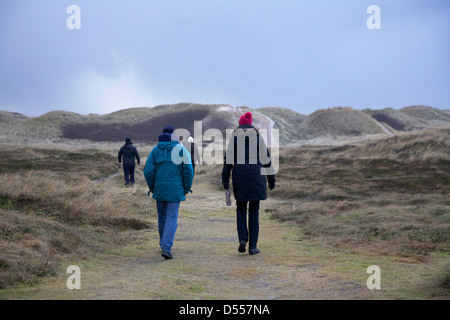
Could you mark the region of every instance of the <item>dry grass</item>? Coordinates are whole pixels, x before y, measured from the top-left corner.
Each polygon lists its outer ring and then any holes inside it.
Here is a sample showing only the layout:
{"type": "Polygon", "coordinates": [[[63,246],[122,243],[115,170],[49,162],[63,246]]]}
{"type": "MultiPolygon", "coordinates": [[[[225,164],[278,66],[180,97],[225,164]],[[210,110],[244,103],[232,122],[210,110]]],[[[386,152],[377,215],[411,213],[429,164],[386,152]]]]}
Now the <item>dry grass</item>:
{"type": "MultiPolygon", "coordinates": [[[[236,269],[234,208],[225,207],[223,195],[212,188],[209,181],[219,186],[221,166],[198,167],[192,194],[181,208],[183,227],[179,230],[176,250],[180,263],[160,264],[161,258],[157,251],[157,232],[150,221],[155,221],[155,206],[148,201],[142,175],[136,189],[122,188],[121,176],[101,183],[94,179],[117,171],[114,165],[116,149],[108,150],[109,145],[98,145],[97,151],[88,148],[2,146],[2,172],[0,173],[0,287],[38,282],[43,277],[58,274],[64,278],[63,262],[70,260],[88,264],[93,256],[103,262],[92,274],[102,274],[99,271],[112,262],[104,256],[118,257],[119,264],[111,266],[119,276],[117,297],[127,297],[121,289],[137,298],[239,297],[245,295],[236,289],[252,283],[255,296],[271,297],[275,287],[276,298],[341,297],[338,281],[330,292],[328,285],[340,277],[333,273],[323,280],[321,293],[317,294],[317,282],[309,282],[324,274],[316,274],[320,268],[343,269],[342,273],[354,282],[354,274],[361,272],[362,286],[365,284],[364,272],[373,255],[389,261],[398,261],[399,269],[390,275],[398,293],[403,290],[403,283],[394,279],[413,270],[404,271],[413,264],[428,275],[441,267],[433,264],[430,256],[449,257],[449,130],[428,131],[369,142],[358,146],[282,148],[276,188],[261,208],[268,209],[271,218],[295,223],[276,224],[265,219],[269,215],[262,212],[261,246],[268,254],[255,257],[262,260],[240,260],[240,267],[236,269]],[[149,279],[159,279],[148,296],[149,279]],[[133,265],[125,250],[136,250],[133,265]],[[132,244],[133,249],[124,249],[126,252],[117,254],[123,246],[132,244]],[[260,273],[271,276],[261,281],[260,273]],[[311,265],[304,273],[301,265],[311,265]],[[132,273],[142,270],[142,278],[132,273]]],[[[448,291],[448,276],[440,271],[436,275],[439,286],[448,291]]],[[[422,274],[416,273],[410,295],[416,298],[416,286],[422,274]]],[[[104,289],[106,278],[96,278],[96,285],[104,289]]],[[[347,295],[358,294],[349,285],[347,295]]],[[[144,160],[148,149],[139,149],[144,160]]],[[[37,288],[33,297],[42,297],[37,288]]]]}
{"type": "MultiPolygon", "coordinates": [[[[448,294],[448,269],[444,268],[448,253],[448,180],[448,172],[438,143],[429,151],[428,161],[419,161],[419,157],[391,160],[384,158],[393,151],[385,148],[408,145],[406,136],[393,140],[380,140],[378,145],[371,141],[360,146],[284,148],[281,153],[281,170],[277,180],[277,188],[269,193],[269,199],[262,204],[260,242],[261,254],[254,256],[238,254],[234,207],[225,207],[223,192],[219,192],[221,166],[198,166],[192,193],[181,207],[173,261],[164,261],[160,256],[157,228],[140,230],[151,226],[150,220],[156,221],[154,204],[147,199],[142,173],[138,175],[135,189],[122,188],[121,176],[100,183],[94,179],[102,162],[115,161],[116,149],[107,150],[107,145],[97,145],[104,160],[96,161],[84,155],[93,154],[89,149],[62,149],[61,157],[48,158],[55,168],[18,169],[13,172],[0,174],[0,284],[8,289],[0,290],[1,297],[9,299],[356,299],[447,298],[448,294]],[[67,290],[65,267],[70,264],[78,264],[83,270],[82,290],[67,290]],[[365,269],[374,263],[382,267],[382,290],[367,291],[365,269]],[[34,283],[49,275],[57,275],[35,286],[9,286],[15,284],[34,283]],[[62,161],[69,153],[80,154],[77,161],[62,161]],[[381,150],[377,159],[375,151],[369,156],[362,153],[362,148],[381,150]],[[271,217],[286,221],[291,223],[277,223],[271,217]],[[423,187],[414,181],[427,181],[423,187]]],[[[35,163],[48,152],[57,153],[58,147],[21,149],[23,163],[35,163]]],[[[429,133],[423,133],[423,137],[409,136],[412,142],[427,138],[429,133]]],[[[143,147],[140,151],[143,160],[150,150],[143,147]]],[[[436,140],[443,132],[435,132],[436,140]]],[[[9,151],[7,159],[14,160],[9,151]]]]}
{"type": "Polygon", "coordinates": [[[309,147],[285,149],[281,151],[280,166],[277,182],[277,187],[271,194],[286,201],[283,205],[269,209],[273,217],[285,221],[295,221],[307,235],[325,238],[336,245],[368,246],[378,251],[399,255],[414,256],[420,260],[430,252],[438,250],[448,252],[450,248],[450,204],[449,200],[450,188],[450,129],[400,135],[359,146],[325,147],[309,147]]]}
{"type": "Polygon", "coordinates": [[[80,147],[87,144],[78,145],[77,147],[65,145],[40,147],[36,146],[26,146],[14,144],[0,144],[1,153],[0,162],[0,173],[4,173],[23,172],[39,170],[49,170],[53,172],[73,173],[94,179],[111,174],[117,171],[116,158],[116,154],[110,152],[105,150],[101,151],[99,147],[92,146],[80,147]]]}
{"type": "Polygon", "coordinates": [[[136,196],[137,190],[123,188],[121,181],[109,180],[99,183],[94,179],[117,171],[113,157],[105,153],[94,153],[90,150],[81,149],[68,151],[55,149],[16,147],[9,149],[5,145],[0,176],[0,264],[0,288],[19,283],[34,283],[44,276],[54,275],[60,266],[62,260],[70,258],[84,258],[122,246],[138,239],[140,230],[152,228],[153,224],[149,221],[149,217],[155,214],[145,197],[136,196]]]}
{"type": "MultiPolygon", "coordinates": [[[[35,211],[39,210],[42,215],[48,215],[64,223],[119,226],[118,221],[122,221],[124,217],[132,220],[147,212],[144,204],[137,202],[126,201],[130,196],[130,190],[122,188],[114,183],[106,182],[99,184],[87,178],[71,174],[63,175],[53,172],[32,172],[13,174],[0,174],[0,193],[9,200],[14,207],[27,208],[35,211]]],[[[122,224],[126,228],[128,224],[122,224]]],[[[129,226],[134,225],[130,222],[129,226]]]]}

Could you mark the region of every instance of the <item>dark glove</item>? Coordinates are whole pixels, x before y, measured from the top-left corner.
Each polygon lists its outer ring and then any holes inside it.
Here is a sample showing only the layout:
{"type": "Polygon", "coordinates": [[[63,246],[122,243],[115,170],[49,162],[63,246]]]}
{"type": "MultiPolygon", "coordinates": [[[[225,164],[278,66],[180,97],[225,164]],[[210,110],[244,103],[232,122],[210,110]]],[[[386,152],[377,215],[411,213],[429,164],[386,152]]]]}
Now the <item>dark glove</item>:
{"type": "Polygon", "coordinates": [[[275,175],[271,175],[267,176],[268,183],[269,185],[269,189],[272,190],[275,188],[275,175]]]}

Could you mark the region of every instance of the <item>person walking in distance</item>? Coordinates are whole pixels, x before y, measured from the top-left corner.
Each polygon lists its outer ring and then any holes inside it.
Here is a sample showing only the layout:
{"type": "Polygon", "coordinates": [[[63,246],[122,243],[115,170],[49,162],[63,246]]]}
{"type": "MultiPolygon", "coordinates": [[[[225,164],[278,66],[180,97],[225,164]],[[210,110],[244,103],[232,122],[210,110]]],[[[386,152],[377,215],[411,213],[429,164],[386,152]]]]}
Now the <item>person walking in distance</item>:
{"type": "Polygon", "coordinates": [[[133,186],[135,182],[135,177],[134,173],[135,169],[135,164],[136,166],[135,160],[136,158],[138,166],[140,163],[140,157],[136,147],[131,142],[130,138],[126,138],[125,143],[120,149],[118,156],[118,162],[121,163],[123,157],[123,168],[124,174],[125,186],[133,186]]]}
{"type": "MultiPolygon", "coordinates": [[[[234,131],[227,149],[222,174],[222,183],[226,191],[226,197],[228,201],[231,192],[229,179],[232,172],[232,181],[233,193],[236,200],[237,228],[239,243],[238,251],[242,253],[246,251],[246,244],[249,243],[249,254],[253,255],[261,252],[257,247],[259,233],[259,215],[260,201],[267,199],[267,187],[266,176],[263,171],[271,166],[269,151],[257,128],[252,125],[253,120],[251,112],[248,112],[239,118],[239,127],[234,131]],[[267,157],[264,166],[261,161],[261,154],[267,157]],[[247,210],[248,212],[248,228],[247,225],[247,210]]],[[[267,178],[270,190],[275,189],[275,175],[267,175],[267,178]]]]}
{"type": "Polygon", "coordinates": [[[185,200],[187,195],[191,190],[193,179],[193,172],[190,155],[187,149],[179,142],[177,137],[173,133],[174,129],[171,125],[164,128],[163,132],[158,136],[159,142],[152,150],[147,160],[144,170],[144,174],[148,187],[153,194],[152,198],[156,200],[158,216],[158,225],[160,240],[161,256],[168,260],[174,257],[171,252],[177,227],[178,213],[181,201],[185,200]]]}
{"type": "Polygon", "coordinates": [[[189,151],[191,156],[191,160],[193,168],[194,174],[195,172],[195,168],[196,164],[200,163],[200,156],[199,151],[197,145],[192,136],[190,136],[182,142],[184,147],[189,151]]]}

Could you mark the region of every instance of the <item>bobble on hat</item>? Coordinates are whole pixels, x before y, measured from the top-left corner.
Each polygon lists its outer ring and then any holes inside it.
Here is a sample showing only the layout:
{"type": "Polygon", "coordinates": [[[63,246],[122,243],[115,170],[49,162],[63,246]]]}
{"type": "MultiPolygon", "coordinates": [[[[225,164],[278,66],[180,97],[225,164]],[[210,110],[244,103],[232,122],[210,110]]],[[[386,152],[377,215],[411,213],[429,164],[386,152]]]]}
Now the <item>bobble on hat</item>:
{"type": "Polygon", "coordinates": [[[163,133],[172,133],[174,132],[174,128],[172,126],[168,126],[163,129],[163,133]]]}
{"type": "Polygon", "coordinates": [[[253,121],[252,116],[253,115],[249,112],[246,113],[240,117],[239,121],[239,125],[251,125],[253,121]]]}

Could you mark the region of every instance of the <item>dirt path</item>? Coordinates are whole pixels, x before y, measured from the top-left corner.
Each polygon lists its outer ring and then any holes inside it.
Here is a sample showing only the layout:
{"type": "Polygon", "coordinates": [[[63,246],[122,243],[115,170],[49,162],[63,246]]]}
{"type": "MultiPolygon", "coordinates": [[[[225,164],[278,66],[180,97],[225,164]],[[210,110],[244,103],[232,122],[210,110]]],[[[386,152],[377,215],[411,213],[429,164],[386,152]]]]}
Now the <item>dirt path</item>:
{"type": "Polygon", "coordinates": [[[389,135],[393,135],[393,132],[392,132],[384,125],[375,119],[372,120],[385,132],[385,133],[389,135]]]}
{"type": "MultiPolygon", "coordinates": [[[[195,177],[194,192],[181,206],[179,225],[173,250],[174,260],[165,260],[161,257],[156,229],[144,231],[144,241],[139,244],[119,249],[109,254],[101,254],[90,260],[67,262],[81,267],[81,290],[68,290],[66,286],[68,275],[63,271],[57,277],[47,278],[37,285],[14,288],[0,293],[0,298],[41,299],[343,299],[392,297],[396,297],[396,291],[379,290],[374,292],[366,288],[366,267],[376,262],[390,269],[395,264],[395,273],[386,275],[386,279],[408,279],[408,265],[402,264],[402,268],[388,257],[381,257],[355,252],[347,252],[317,243],[301,234],[298,227],[270,219],[264,208],[274,204],[274,200],[266,200],[262,205],[259,248],[262,254],[253,256],[236,252],[238,245],[235,222],[235,207],[225,207],[224,195],[209,183],[210,178],[204,174],[195,177]]],[[[130,193],[136,192],[145,196],[145,188],[142,184],[137,190],[130,189],[130,193]]],[[[382,285],[395,287],[387,281],[382,285]]],[[[149,200],[149,205],[155,205],[153,200],[149,200]]],[[[148,217],[153,221],[156,217],[148,217]]]]}

